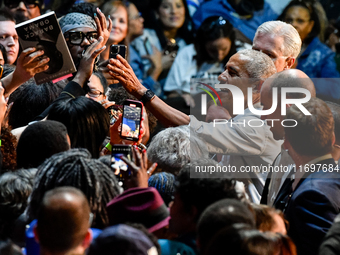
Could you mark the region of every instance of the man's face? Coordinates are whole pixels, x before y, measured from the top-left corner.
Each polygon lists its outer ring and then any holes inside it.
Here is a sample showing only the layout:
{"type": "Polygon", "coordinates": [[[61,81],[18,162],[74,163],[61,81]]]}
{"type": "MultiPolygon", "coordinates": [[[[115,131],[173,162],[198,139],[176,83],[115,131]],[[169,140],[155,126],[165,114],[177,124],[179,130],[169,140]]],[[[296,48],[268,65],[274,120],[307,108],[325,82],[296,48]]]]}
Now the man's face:
{"type": "Polygon", "coordinates": [[[269,34],[259,34],[254,38],[252,50],[253,49],[254,50],[260,51],[264,53],[270,57],[273,61],[278,72],[280,72],[286,69],[290,68],[287,64],[288,57],[283,55],[282,49],[283,41],[283,37],[281,37],[269,34]]]}
{"type": "Polygon", "coordinates": [[[8,64],[14,64],[18,56],[19,48],[18,36],[16,31],[15,28],[15,23],[12,21],[0,21],[0,43],[5,47],[7,54],[7,60],[8,64]]]}
{"type": "Polygon", "coordinates": [[[25,4],[22,0],[16,8],[11,8],[10,10],[14,15],[18,23],[34,18],[35,18],[41,15],[40,9],[39,9],[38,5],[34,4],[25,4]]]}
{"type": "MultiPolygon", "coordinates": [[[[229,84],[234,85],[241,89],[243,93],[246,105],[247,99],[247,89],[250,85],[249,75],[245,67],[247,62],[253,60],[241,54],[235,53],[229,60],[225,67],[225,70],[218,78],[221,84],[229,84]]],[[[231,115],[233,112],[233,98],[232,93],[228,90],[223,90],[219,93],[219,94],[223,103],[223,105],[229,112],[231,115]]]]}
{"type": "MultiPolygon", "coordinates": [[[[76,65],[79,64],[80,60],[81,60],[83,51],[84,51],[84,47],[91,44],[86,37],[85,37],[80,45],[75,45],[71,44],[68,38],[66,39],[67,43],[69,49],[73,60],[76,65]]],[[[96,30],[87,27],[84,27],[80,28],[76,28],[69,31],[64,34],[66,34],[69,32],[77,32],[79,31],[85,33],[96,31],[96,30]]]]}
{"type": "MultiPolygon", "coordinates": [[[[268,120],[268,122],[267,122],[269,126],[275,140],[282,140],[284,137],[284,128],[281,124],[281,122],[284,118],[281,114],[281,106],[277,105],[276,109],[272,114],[266,115],[262,115],[261,118],[263,120],[268,120]],[[269,120],[274,119],[276,120],[274,121],[269,121],[269,120]]],[[[270,85],[272,81],[272,79],[267,79],[263,84],[261,90],[261,103],[263,107],[263,110],[267,110],[271,108],[272,106],[272,89],[270,85]]]]}

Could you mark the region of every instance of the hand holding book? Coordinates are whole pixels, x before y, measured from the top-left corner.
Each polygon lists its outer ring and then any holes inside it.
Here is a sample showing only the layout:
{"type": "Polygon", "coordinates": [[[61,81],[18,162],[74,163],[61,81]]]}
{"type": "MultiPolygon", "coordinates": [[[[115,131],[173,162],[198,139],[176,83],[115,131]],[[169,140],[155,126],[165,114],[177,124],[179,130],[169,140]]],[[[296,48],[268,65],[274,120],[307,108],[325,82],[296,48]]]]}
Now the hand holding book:
{"type": "Polygon", "coordinates": [[[18,58],[17,63],[16,70],[15,68],[14,74],[21,78],[23,80],[22,84],[23,83],[31,78],[36,74],[45,71],[49,68],[48,63],[51,60],[45,55],[43,50],[37,50],[37,49],[33,47],[25,49],[18,58]]]}
{"type": "Polygon", "coordinates": [[[39,73],[46,71],[49,67],[48,62],[51,60],[46,56],[44,55],[44,51],[31,47],[24,50],[20,55],[17,60],[17,64],[14,72],[9,75],[1,80],[3,88],[5,89],[4,95],[7,97],[18,87],[25,82],[39,73]]]}

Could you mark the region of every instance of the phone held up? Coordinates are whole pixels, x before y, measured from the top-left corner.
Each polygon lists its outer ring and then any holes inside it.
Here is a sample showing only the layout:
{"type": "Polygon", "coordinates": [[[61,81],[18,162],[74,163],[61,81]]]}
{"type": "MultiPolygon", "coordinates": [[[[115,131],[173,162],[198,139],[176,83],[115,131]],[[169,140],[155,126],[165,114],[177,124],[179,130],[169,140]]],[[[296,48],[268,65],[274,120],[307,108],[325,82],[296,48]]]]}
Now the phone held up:
{"type": "Polygon", "coordinates": [[[111,159],[111,167],[118,180],[118,184],[122,187],[124,186],[124,181],[125,179],[130,177],[131,173],[129,169],[127,164],[119,157],[124,156],[128,159],[132,161],[132,146],[130,145],[117,144],[117,145],[112,146],[111,159]]]}
{"type": "Polygon", "coordinates": [[[137,142],[139,139],[142,120],[143,110],[143,106],[142,102],[138,101],[130,100],[126,100],[123,104],[123,110],[122,123],[121,132],[120,136],[124,139],[125,139],[137,142]]]}
{"type": "Polygon", "coordinates": [[[109,58],[113,58],[115,59],[117,58],[117,54],[121,55],[125,60],[127,56],[127,46],[123,45],[111,45],[110,50],[109,58]]]}
{"type": "Polygon", "coordinates": [[[121,105],[113,105],[109,107],[108,106],[107,110],[109,114],[110,120],[110,125],[113,125],[119,117],[119,113],[122,113],[123,111],[123,106],[121,105]]]}

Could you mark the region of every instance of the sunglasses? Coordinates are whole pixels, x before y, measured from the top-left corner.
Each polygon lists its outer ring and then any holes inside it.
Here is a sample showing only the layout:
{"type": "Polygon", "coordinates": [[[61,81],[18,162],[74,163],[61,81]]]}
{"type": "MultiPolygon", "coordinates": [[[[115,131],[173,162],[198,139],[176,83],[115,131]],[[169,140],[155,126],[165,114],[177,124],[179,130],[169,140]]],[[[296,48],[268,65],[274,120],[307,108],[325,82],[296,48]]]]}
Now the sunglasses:
{"type": "Polygon", "coordinates": [[[64,34],[65,38],[67,38],[70,44],[75,45],[81,45],[85,37],[87,38],[87,39],[91,44],[95,42],[98,37],[98,33],[96,31],[85,33],[84,33],[80,31],[75,31],[77,32],[68,32],[64,34]]]}
{"type": "Polygon", "coordinates": [[[21,2],[23,2],[25,4],[26,8],[35,8],[35,7],[40,5],[40,1],[38,0],[5,0],[4,2],[5,6],[11,9],[16,8],[18,7],[21,2]]]}

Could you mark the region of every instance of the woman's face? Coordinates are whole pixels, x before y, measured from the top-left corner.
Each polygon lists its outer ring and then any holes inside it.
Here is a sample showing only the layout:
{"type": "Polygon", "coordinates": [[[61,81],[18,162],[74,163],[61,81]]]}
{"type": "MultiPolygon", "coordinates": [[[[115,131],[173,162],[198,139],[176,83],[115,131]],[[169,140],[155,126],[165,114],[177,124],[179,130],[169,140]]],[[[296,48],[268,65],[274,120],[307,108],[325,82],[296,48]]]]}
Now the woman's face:
{"type": "Polygon", "coordinates": [[[291,6],[287,11],[284,20],[287,23],[291,24],[298,32],[302,41],[304,41],[304,40],[312,30],[314,25],[314,21],[312,21],[310,15],[309,11],[305,8],[301,6],[291,6]]]}
{"type": "Polygon", "coordinates": [[[106,99],[106,95],[104,93],[104,89],[102,84],[100,80],[96,75],[92,74],[89,80],[88,86],[90,90],[90,92],[86,94],[86,98],[87,97],[96,101],[103,101],[101,100],[106,99]]]}
{"type": "Polygon", "coordinates": [[[162,0],[162,2],[158,10],[158,16],[160,20],[165,28],[166,29],[172,29],[176,28],[177,29],[181,28],[184,23],[185,19],[185,7],[182,1],[183,0],[162,0]]]}
{"type": "Polygon", "coordinates": [[[223,37],[225,38],[220,38],[213,41],[210,41],[206,43],[205,48],[209,56],[215,61],[221,62],[228,54],[230,50],[231,46],[231,40],[228,38],[223,37]]]}
{"type": "Polygon", "coordinates": [[[114,12],[110,14],[112,22],[112,28],[108,42],[110,43],[108,44],[117,44],[123,40],[127,35],[128,27],[128,16],[127,12],[125,8],[121,6],[117,6],[119,7],[114,12]]]}

